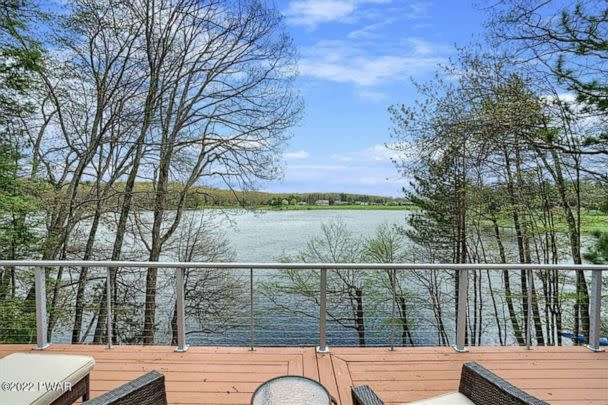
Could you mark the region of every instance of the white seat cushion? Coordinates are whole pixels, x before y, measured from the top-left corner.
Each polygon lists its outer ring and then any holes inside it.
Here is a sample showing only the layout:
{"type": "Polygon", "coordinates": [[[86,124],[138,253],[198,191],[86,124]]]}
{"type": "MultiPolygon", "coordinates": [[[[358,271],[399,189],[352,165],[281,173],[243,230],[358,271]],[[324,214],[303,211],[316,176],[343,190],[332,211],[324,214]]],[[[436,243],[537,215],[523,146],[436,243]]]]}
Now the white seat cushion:
{"type": "Polygon", "coordinates": [[[0,395],[0,402],[4,404],[19,405],[25,404],[30,405],[47,405],[61,396],[65,391],[53,383],[70,383],[72,387],[90,373],[95,363],[94,358],[87,356],[46,354],[15,353],[0,359],[0,381],[3,385],[0,395]],[[26,383],[19,388],[27,388],[19,391],[14,390],[17,383],[26,383]]]}
{"type": "Polygon", "coordinates": [[[413,405],[413,404],[420,405],[470,405],[474,403],[464,395],[458,392],[450,393],[426,399],[418,401],[407,403],[413,405]]]}

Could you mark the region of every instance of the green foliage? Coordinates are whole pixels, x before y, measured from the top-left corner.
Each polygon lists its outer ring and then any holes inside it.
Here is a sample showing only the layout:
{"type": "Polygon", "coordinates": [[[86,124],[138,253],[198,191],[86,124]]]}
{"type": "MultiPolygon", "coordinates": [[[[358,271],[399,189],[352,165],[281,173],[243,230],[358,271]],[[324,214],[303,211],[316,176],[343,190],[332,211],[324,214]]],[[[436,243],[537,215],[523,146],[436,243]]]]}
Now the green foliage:
{"type": "Polygon", "coordinates": [[[608,232],[603,232],[597,231],[592,233],[595,239],[594,245],[590,248],[588,252],[583,255],[584,259],[594,264],[608,264],[608,232]]]}
{"type": "Polygon", "coordinates": [[[27,96],[30,87],[33,74],[42,70],[42,64],[43,53],[37,42],[33,40],[27,35],[28,21],[32,20],[35,13],[29,1],[21,0],[0,0],[0,130],[3,134],[2,140],[9,136],[6,132],[10,123],[18,122],[18,118],[24,113],[30,112],[31,108],[23,96],[27,96]]]}
{"type": "MultiPolygon", "coordinates": [[[[38,224],[35,220],[40,209],[35,195],[37,187],[36,182],[22,178],[21,171],[22,157],[20,153],[24,131],[22,119],[31,114],[32,106],[27,102],[32,86],[32,78],[35,73],[41,71],[43,54],[36,43],[27,37],[27,25],[32,9],[28,1],[20,0],[0,0],[0,258],[5,259],[30,258],[37,249],[40,240],[35,230],[38,224]]],[[[0,343],[18,343],[31,342],[35,332],[35,316],[30,303],[16,293],[20,281],[13,268],[1,268],[0,276],[0,343]]]]}
{"type": "Polygon", "coordinates": [[[599,203],[598,205],[598,209],[604,213],[608,214],[608,195],[607,193],[599,203]]]}
{"type": "Polygon", "coordinates": [[[1,308],[0,313],[0,342],[5,343],[31,343],[35,339],[36,331],[35,313],[27,308],[27,301],[15,297],[10,299],[1,299],[0,304],[1,308]]]}
{"type": "MultiPolygon", "coordinates": [[[[340,208],[373,209],[378,206],[389,207],[403,207],[406,202],[404,198],[395,198],[373,195],[337,193],[274,193],[250,190],[231,190],[202,186],[193,186],[186,195],[186,209],[199,209],[213,207],[271,207],[279,209],[323,209],[340,208]],[[349,202],[349,205],[314,206],[316,200],[343,201],[349,202]],[[366,203],[369,205],[355,205],[354,202],[366,203]],[[283,204],[283,200],[287,200],[289,205],[283,204]],[[303,201],[306,205],[296,205],[303,201]]],[[[152,210],[155,192],[152,183],[139,182],[135,186],[134,206],[141,210],[152,210]]],[[[167,207],[172,210],[177,204],[178,192],[181,188],[181,184],[171,183],[168,186],[167,207]]],[[[78,199],[88,199],[95,189],[95,185],[85,183],[79,189],[78,199]]],[[[114,187],[118,196],[124,190],[125,184],[118,182],[114,187]]],[[[116,198],[107,199],[108,208],[117,206],[116,198]]],[[[51,199],[55,195],[47,195],[45,199],[51,199]]]]}
{"type": "Polygon", "coordinates": [[[602,63],[608,56],[608,7],[605,2],[599,2],[598,6],[585,5],[578,1],[572,9],[563,10],[558,24],[548,37],[555,42],[555,46],[559,49],[555,69],[558,80],[576,93],[578,101],[602,111],[608,111],[608,84],[602,63]]]}
{"type": "Polygon", "coordinates": [[[42,53],[35,42],[29,39],[26,34],[28,17],[32,14],[29,2],[21,0],[3,0],[0,4],[0,177],[0,255],[5,258],[20,258],[30,252],[37,242],[29,216],[38,210],[37,203],[31,192],[35,188],[33,184],[20,177],[21,156],[19,152],[23,129],[20,119],[31,113],[31,106],[25,101],[31,88],[33,73],[41,70],[41,61],[42,53]]]}
{"type": "Polygon", "coordinates": [[[406,261],[405,247],[403,243],[403,237],[395,227],[384,224],[377,228],[376,232],[373,237],[369,238],[364,242],[362,250],[363,262],[380,263],[398,263],[406,261]]]}

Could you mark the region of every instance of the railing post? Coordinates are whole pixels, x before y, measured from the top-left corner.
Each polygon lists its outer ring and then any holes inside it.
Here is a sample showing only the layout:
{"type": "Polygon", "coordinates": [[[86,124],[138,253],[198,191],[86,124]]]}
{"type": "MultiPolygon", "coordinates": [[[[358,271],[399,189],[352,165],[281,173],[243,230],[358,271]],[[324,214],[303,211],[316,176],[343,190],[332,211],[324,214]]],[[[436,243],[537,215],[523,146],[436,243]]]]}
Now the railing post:
{"type": "Polygon", "coordinates": [[[595,352],[605,351],[600,348],[600,331],[601,299],[602,275],[602,270],[592,270],[591,297],[590,320],[589,343],[586,347],[595,352]]]}
{"type": "Polygon", "coordinates": [[[320,323],[319,330],[320,336],[319,341],[319,345],[317,348],[317,352],[325,353],[329,352],[326,339],[327,339],[327,298],[326,294],[327,286],[327,269],[320,269],[320,323]]]}
{"type": "Polygon", "coordinates": [[[253,272],[253,268],[250,268],[250,351],[255,351],[255,334],[254,313],[254,287],[253,272]]]}
{"type": "Polygon", "coordinates": [[[43,350],[49,346],[47,339],[47,319],[46,296],[46,282],[45,269],[42,267],[36,267],[35,272],[35,296],[36,318],[37,344],[34,349],[43,350]]]}
{"type": "Polygon", "coordinates": [[[107,320],[106,318],[107,324],[107,348],[110,349],[112,348],[113,332],[113,327],[112,322],[113,318],[112,309],[112,289],[111,272],[111,268],[107,266],[106,271],[106,304],[107,320]]]}
{"type": "Polygon", "coordinates": [[[458,307],[456,329],[456,344],[453,348],[458,352],[468,352],[467,348],[465,347],[466,329],[466,312],[468,289],[468,269],[463,269],[461,270],[455,270],[459,273],[458,292],[458,307]]]}
{"type": "Polygon", "coordinates": [[[532,328],[533,320],[532,316],[533,312],[532,303],[532,292],[533,274],[531,268],[526,270],[527,284],[527,305],[526,328],[526,342],[527,350],[531,350],[532,342],[532,336],[531,332],[532,328]]]}
{"type": "Polygon", "coordinates": [[[391,323],[391,345],[390,350],[393,351],[395,350],[395,346],[396,326],[395,324],[396,316],[396,268],[391,270],[392,275],[391,284],[392,300],[391,323]]]}
{"type": "Polygon", "coordinates": [[[177,352],[184,352],[188,350],[188,346],[185,341],[186,336],[185,331],[185,325],[184,286],[184,268],[176,268],[176,292],[177,338],[177,346],[175,350],[177,352]]]}

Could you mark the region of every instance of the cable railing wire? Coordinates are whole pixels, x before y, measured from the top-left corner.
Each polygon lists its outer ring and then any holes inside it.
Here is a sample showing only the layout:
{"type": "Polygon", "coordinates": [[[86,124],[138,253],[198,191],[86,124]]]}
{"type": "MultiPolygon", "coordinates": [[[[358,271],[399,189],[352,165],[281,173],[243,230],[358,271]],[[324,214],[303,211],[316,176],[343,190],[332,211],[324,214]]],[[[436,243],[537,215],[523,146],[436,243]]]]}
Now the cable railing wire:
{"type": "Polygon", "coordinates": [[[317,346],[321,352],[332,346],[379,346],[391,348],[419,345],[453,345],[459,352],[471,345],[520,343],[511,335],[522,335],[526,347],[531,348],[536,344],[561,344],[563,336],[553,336],[555,331],[574,330],[573,344],[578,344],[581,332],[591,350],[598,351],[602,322],[602,272],[608,267],[599,265],[483,264],[319,263],[204,263],[81,261],[0,261],[0,266],[16,268],[35,284],[35,300],[25,300],[24,293],[27,282],[19,293],[20,313],[30,314],[30,327],[24,327],[15,321],[13,304],[10,299],[0,298],[0,343],[35,342],[38,349],[43,349],[50,343],[95,343],[108,345],[142,343],[145,335],[155,343],[177,345],[177,351],[186,351],[189,345],[229,345],[248,346],[252,351],[257,346],[317,346]],[[561,291],[548,291],[547,273],[553,272],[559,276],[560,287],[571,293],[574,270],[586,270],[589,283],[589,317],[584,316],[579,307],[574,311],[569,305],[559,308],[561,326],[556,328],[551,299],[561,291]],[[305,299],[292,289],[282,296],[275,291],[286,271],[305,272],[312,284],[305,299]],[[336,274],[362,278],[361,285],[343,287],[363,290],[360,300],[347,303],[347,294],[336,285],[336,274]],[[505,287],[501,272],[512,273],[510,299],[515,302],[517,313],[512,325],[504,311],[506,298],[495,293],[505,287]],[[155,292],[148,296],[145,281],[146,269],[158,269],[159,276],[155,292]],[[156,316],[152,328],[141,328],[145,306],[151,302],[155,304],[156,316]],[[78,301],[70,299],[78,292],[83,268],[88,270],[84,280],[86,286],[78,301]],[[476,306],[494,309],[494,317],[489,316],[476,306]],[[49,283],[49,270],[56,279],[49,283]],[[407,288],[419,288],[414,295],[407,288]],[[365,293],[372,287],[376,295],[365,293]],[[364,285],[373,279],[373,287],[364,285]],[[31,327],[35,317],[35,332],[31,327]],[[217,302],[207,301],[216,296],[217,302]],[[492,342],[488,336],[497,336],[492,342]]]}

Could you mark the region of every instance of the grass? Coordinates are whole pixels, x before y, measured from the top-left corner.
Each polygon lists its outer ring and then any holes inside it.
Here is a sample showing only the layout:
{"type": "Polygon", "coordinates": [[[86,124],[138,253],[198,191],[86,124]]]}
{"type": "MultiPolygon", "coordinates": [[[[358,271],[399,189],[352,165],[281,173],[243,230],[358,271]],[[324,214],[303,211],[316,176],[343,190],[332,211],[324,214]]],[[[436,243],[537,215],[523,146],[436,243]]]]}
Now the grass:
{"type": "Polygon", "coordinates": [[[601,231],[608,232],[608,213],[603,213],[599,211],[595,210],[591,211],[581,211],[581,231],[584,233],[590,233],[596,231],[601,231]]]}
{"type": "MultiPolygon", "coordinates": [[[[608,231],[608,213],[604,213],[598,210],[581,210],[581,233],[585,234],[589,234],[595,231],[608,231]]],[[[553,215],[555,223],[556,232],[564,233],[568,232],[568,226],[565,217],[559,209],[556,209],[553,215]]],[[[513,223],[511,218],[503,217],[498,220],[499,226],[507,228],[513,228],[513,223]]],[[[541,224],[540,218],[538,218],[538,224],[541,224]]],[[[489,226],[490,222],[488,219],[487,223],[489,226]]]]}

